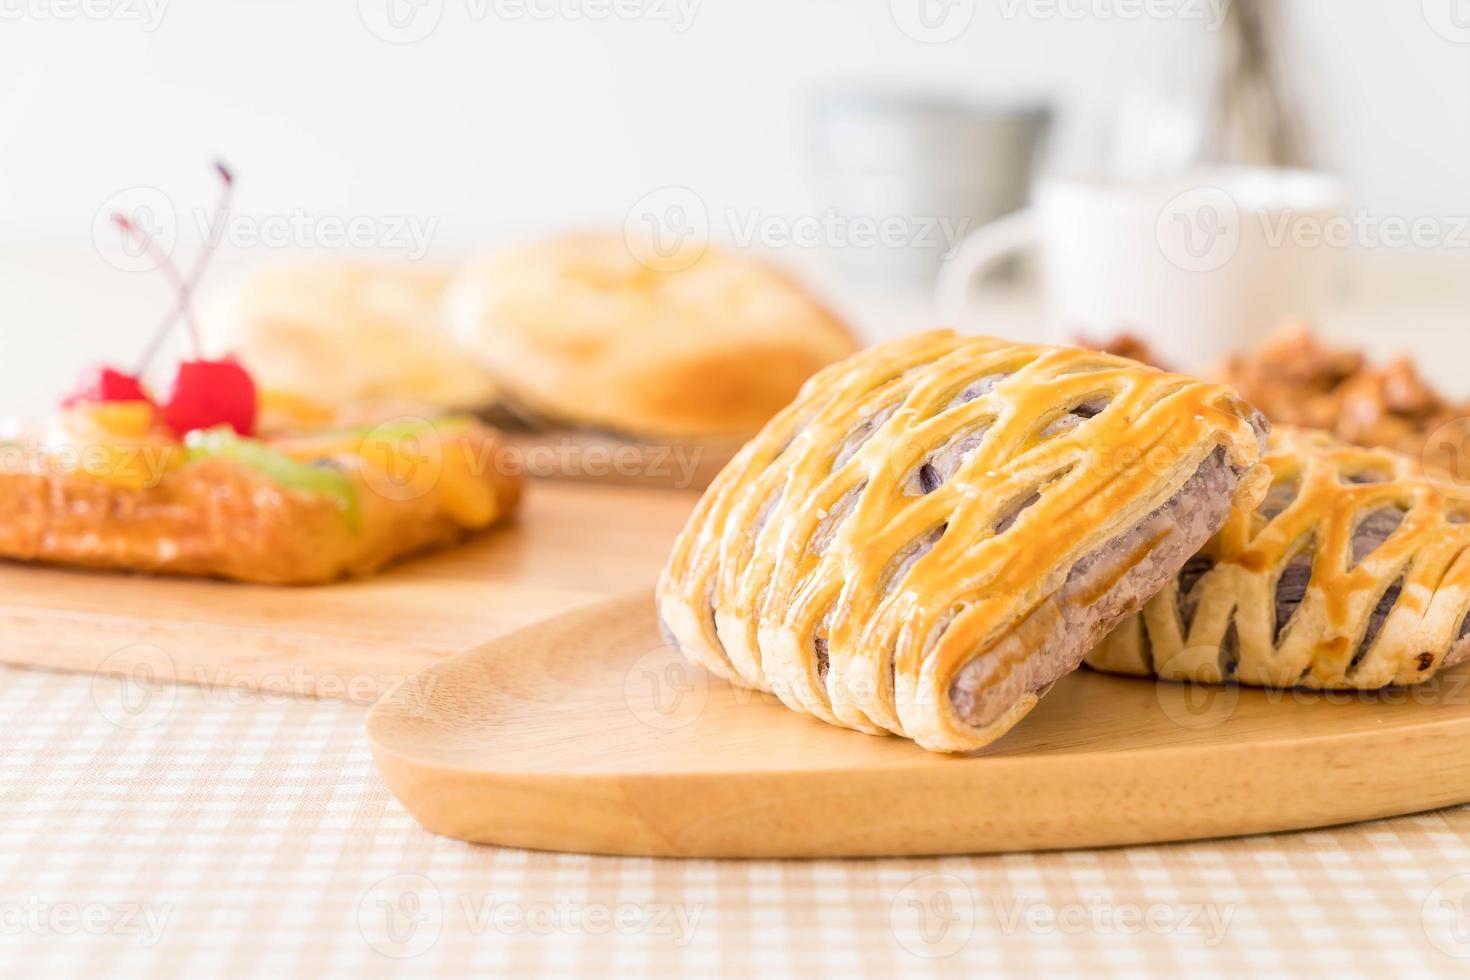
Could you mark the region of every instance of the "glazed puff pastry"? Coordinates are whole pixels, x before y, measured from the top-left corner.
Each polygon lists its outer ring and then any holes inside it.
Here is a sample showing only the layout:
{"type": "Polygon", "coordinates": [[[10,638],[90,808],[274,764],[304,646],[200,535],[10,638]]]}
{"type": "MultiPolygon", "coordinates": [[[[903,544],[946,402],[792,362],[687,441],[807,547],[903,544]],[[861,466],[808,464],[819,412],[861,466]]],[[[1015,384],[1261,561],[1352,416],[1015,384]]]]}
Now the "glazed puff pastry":
{"type": "Polygon", "coordinates": [[[1272,485],[1259,507],[1239,506],[1216,538],[1138,615],[1124,622],[1089,655],[1086,663],[1101,670],[1211,683],[1232,680],[1256,686],[1363,689],[1422,682],[1470,653],[1470,502],[1446,499],[1412,458],[1391,451],[1348,446],[1319,431],[1284,427],[1274,432],[1265,462],[1272,474],[1272,485]]]}
{"type": "Polygon", "coordinates": [[[677,541],[657,589],[661,621],[687,657],[738,684],[773,692],[789,707],[859,731],[905,735],[932,751],[971,751],[1000,737],[1120,619],[1140,608],[1223,523],[1237,494],[1250,507],[1266,487],[1258,461],[1266,422],[1225,387],[1159,371],[1116,356],[934,331],[871,348],[818,373],[714,481],[677,541]]]}

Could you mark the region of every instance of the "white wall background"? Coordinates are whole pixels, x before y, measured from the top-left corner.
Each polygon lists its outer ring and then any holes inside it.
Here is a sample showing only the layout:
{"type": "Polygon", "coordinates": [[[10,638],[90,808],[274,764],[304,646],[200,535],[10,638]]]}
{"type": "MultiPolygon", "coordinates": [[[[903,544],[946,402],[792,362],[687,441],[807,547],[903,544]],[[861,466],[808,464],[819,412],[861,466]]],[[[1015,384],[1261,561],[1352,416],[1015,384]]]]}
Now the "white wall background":
{"type": "MultiPolygon", "coordinates": [[[[621,221],[626,209],[650,188],[677,183],[697,189],[710,205],[795,213],[814,207],[801,149],[805,93],[834,79],[885,79],[963,91],[1050,93],[1063,110],[1058,159],[1069,168],[1085,164],[1118,99],[1132,92],[1188,90],[1189,74],[1208,64],[1216,37],[1207,28],[1215,0],[1178,0],[1174,17],[1123,17],[1113,0],[951,0],[974,19],[947,44],[919,43],[899,29],[893,12],[940,0],[699,0],[685,30],[657,12],[678,10],[679,0],[617,0],[655,13],[640,19],[514,16],[519,0],[416,0],[442,15],[435,30],[417,43],[387,44],[364,25],[397,0],[262,2],[207,0],[0,0],[0,391],[40,392],[64,382],[83,353],[100,356],[134,352],[163,301],[160,282],[99,263],[90,243],[96,213],[118,190],[142,183],[162,188],[183,208],[207,203],[214,193],[206,162],[222,154],[241,174],[239,206],[247,214],[408,215],[435,222],[434,246],[440,254],[541,227],[621,221]]],[[[1362,205],[1397,213],[1470,214],[1470,32],[1448,17],[1462,0],[1285,0],[1291,53],[1326,166],[1344,173],[1362,205]]],[[[577,9],[577,0],[522,0],[536,10],[577,9]]],[[[196,245],[186,222],[182,249],[196,245]]]]}
{"type": "MultiPolygon", "coordinates": [[[[353,0],[284,2],[197,0],[84,0],[113,7],[113,19],[61,19],[70,0],[0,0],[0,219],[67,237],[117,188],[155,183],[182,197],[208,197],[202,162],[219,152],[243,172],[242,205],[248,209],[301,206],[338,213],[395,211],[438,215],[444,237],[456,241],[528,226],[617,217],[643,191],[667,182],[693,186],[717,203],[798,209],[808,202],[799,147],[805,92],[834,78],[879,78],[966,89],[1055,92],[1074,134],[1101,126],[1102,106],[1127,90],[1171,85],[1210,49],[1209,0],[1178,0],[1174,19],[1073,18],[1043,0],[978,0],[970,27],[948,44],[919,44],[898,29],[886,0],[694,0],[692,23],[682,33],[669,20],[505,19],[471,0],[443,0],[439,27],[418,43],[389,45],[368,32],[353,0]],[[145,1],[163,5],[156,30],[124,18],[145,1]]],[[[1470,43],[1454,44],[1434,32],[1418,1],[1286,0],[1292,50],[1327,163],[1345,172],[1373,206],[1470,211],[1470,43]]],[[[1064,11],[1105,10],[1116,0],[1054,0],[1064,11]]],[[[543,9],[579,0],[524,0],[543,9]]],[[[362,0],[367,9],[405,0],[362,0]]],[[[660,10],[665,0],[628,0],[660,10]]],[[[1081,156],[1076,137],[1063,152],[1081,156]]]]}

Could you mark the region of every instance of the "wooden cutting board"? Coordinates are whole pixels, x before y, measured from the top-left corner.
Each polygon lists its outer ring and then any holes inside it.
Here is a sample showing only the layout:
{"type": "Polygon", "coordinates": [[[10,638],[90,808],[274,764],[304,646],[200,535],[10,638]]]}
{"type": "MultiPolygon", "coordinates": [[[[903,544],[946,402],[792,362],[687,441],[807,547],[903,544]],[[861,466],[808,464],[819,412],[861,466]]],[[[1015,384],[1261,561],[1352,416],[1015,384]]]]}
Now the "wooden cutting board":
{"type": "Polygon", "coordinates": [[[740,447],[739,443],[722,442],[702,444],[665,442],[655,443],[621,439],[613,435],[572,429],[556,430],[529,430],[522,427],[508,429],[505,434],[528,476],[543,479],[568,480],[612,485],[657,487],[685,490],[703,490],[733,457],[740,447]]]}
{"type": "Polygon", "coordinates": [[[377,764],[391,790],[427,829],[470,841],[564,851],[692,857],[794,857],[977,852],[1127,844],[1297,829],[1425,810],[1470,800],[1470,664],[1415,690],[1361,695],[1203,688],[1080,671],[1063,679],[1030,715],[999,742],[972,756],[930,754],[907,741],[837,729],[688,667],[658,636],[651,594],[644,593],[558,617],[436,664],[388,694],[369,715],[368,732],[377,764]]]}
{"type": "Polygon", "coordinates": [[[515,523],[490,531],[460,546],[407,561],[374,578],[318,587],[267,587],[212,581],[84,572],[0,562],[0,661],[31,666],[135,675],[143,678],[344,698],[369,704],[400,679],[444,657],[515,628],[639,585],[652,586],[673,538],[697,500],[697,492],[532,481],[515,523]]]}

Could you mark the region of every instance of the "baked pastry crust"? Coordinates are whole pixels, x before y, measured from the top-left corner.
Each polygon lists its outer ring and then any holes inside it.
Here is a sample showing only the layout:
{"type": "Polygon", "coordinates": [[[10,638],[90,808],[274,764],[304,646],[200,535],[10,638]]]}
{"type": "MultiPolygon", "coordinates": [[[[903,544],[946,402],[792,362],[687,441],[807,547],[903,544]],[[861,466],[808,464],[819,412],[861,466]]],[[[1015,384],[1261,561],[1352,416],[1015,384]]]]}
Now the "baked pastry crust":
{"type": "MultiPolygon", "coordinates": [[[[735,683],[774,692],[791,708],[852,729],[906,735],[930,750],[976,749],[998,738],[1033,707],[1052,679],[1080,664],[1085,645],[1068,661],[1039,671],[1029,662],[1061,623],[1052,600],[1064,593],[1084,607],[1105,597],[1112,582],[1147,564],[1169,532],[1147,521],[1222,452],[1240,477],[1240,493],[1253,500],[1261,491],[1259,417],[1226,387],[1157,371],[1114,356],[934,331],[871,348],[812,377],[796,400],[749,442],[709,488],[675,545],[658,587],[660,619],[687,656],[735,683]],[[967,722],[954,703],[956,682],[978,665],[973,693],[992,694],[983,723],[967,722]],[[1073,574],[1110,542],[1127,539],[1129,550],[1103,581],[1073,574]],[[1149,540],[1132,544],[1140,527],[1149,540]]],[[[1085,628],[1088,647],[1142,599],[1085,628]]],[[[1217,500],[1221,521],[1230,500],[1217,500]]]]}
{"type": "Polygon", "coordinates": [[[462,345],[487,368],[525,408],[552,421],[604,428],[628,434],[698,437],[749,436],[794,397],[802,382],[823,366],[851,354],[856,345],[844,326],[796,283],[769,265],[711,247],[664,272],[640,263],[621,235],[583,234],[498,250],[471,263],[454,282],[449,302],[451,326],[462,345]]]}
{"type": "Polygon", "coordinates": [[[231,339],[241,359],[265,388],[305,394],[333,406],[365,401],[408,400],[445,409],[480,408],[495,400],[498,388],[489,375],[456,347],[445,326],[443,303],[450,274],[432,267],[357,261],[287,265],[263,269],[239,283],[222,301],[211,305],[206,320],[219,335],[231,339]]]}
{"type": "Polygon", "coordinates": [[[1281,688],[1371,689],[1424,682],[1446,665],[1470,656],[1470,501],[1446,499],[1413,458],[1387,450],[1348,446],[1319,431],[1282,427],[1274,430],[1266,460],[1274,483],[1259,508],[1238,507],[1194,567],[1148,602],[1141,614],[1120,625],[1087,659],[1088,665],[1108,671],[1211,683],[1226,681],[1281,688]]]}
{"type": "Polygon", "coordinates": [[[285,485],[256,468],[230,458],[180,459],[184,447],[173,445],[131,447],[113,456],[120,464],[157,475],[127,486],[65,464],[61,454],[11,448],[0,467],[0,558],[92,568],[215,577],[255,583],[312,584],[371,574],[393,560],[456,540],[505,518],[517,505],[521,484],[520,474],[508,465],[499,434],[474,422],[422,426],[411,438],[414,460],[389,460],[399,438],[325,433],[275,436],[266,445],[292,459],[340,473],[351,483],[354,512],[346,515],[339,498],[285,485]]]}

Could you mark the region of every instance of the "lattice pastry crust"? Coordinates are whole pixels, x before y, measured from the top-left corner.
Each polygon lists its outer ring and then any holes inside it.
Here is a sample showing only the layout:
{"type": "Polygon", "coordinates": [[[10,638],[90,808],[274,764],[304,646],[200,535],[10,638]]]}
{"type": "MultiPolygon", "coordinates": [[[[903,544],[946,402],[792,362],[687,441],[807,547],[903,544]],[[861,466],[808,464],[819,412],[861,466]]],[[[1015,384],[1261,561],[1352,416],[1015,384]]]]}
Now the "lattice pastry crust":
{"type": "Polygon", "coordinates": [[[1058,676],[1073,669],[1104,632],[1165,583],[1223,522],[1237,489],[1253,500],[1264,490],[1265,471],[1257,467],[1264,422],[1229,389],[1096,352],[1025,345],[936,331],[874,347],[824,370],[736,456],[708,490],[676,543],[658,589],[662,623],[689,658],[739,684],[774,692],[790,707],[856,730],[902,734],[933,750],[969,750],[992,742],[1018,721],[1058,676]]]}
{"type": "Polygon", "coordinates": [[[1348,446],[1316,430],[1282,427],[1274,432],[1266,459],[1273,485],[1259,507],[1237,507],[1220,533],[1140,614],[1124,622],[1088,656],[1088,665],[1110,671],[1213,683],[1232,679],[1255,686],[1364,689],[1419,683],[1470,654],[1470,501],[1447,499],[1411,458],[1391,451],[1348,446]]]}

